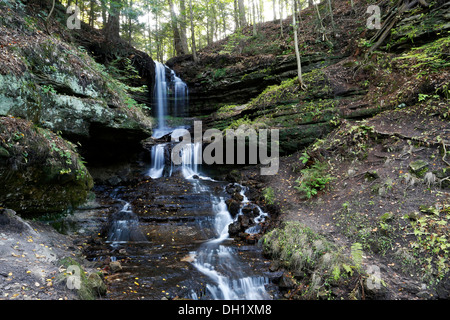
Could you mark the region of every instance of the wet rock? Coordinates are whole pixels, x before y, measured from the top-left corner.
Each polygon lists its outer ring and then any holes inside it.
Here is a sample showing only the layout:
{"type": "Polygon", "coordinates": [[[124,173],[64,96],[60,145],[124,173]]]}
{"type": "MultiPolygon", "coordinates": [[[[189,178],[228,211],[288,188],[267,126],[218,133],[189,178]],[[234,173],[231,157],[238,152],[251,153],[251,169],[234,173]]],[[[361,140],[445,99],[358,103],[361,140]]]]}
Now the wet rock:
{"type": "Polygon", "coordinates": [[[226,175],[225,180],[231,182],[240,182],[242,180],[242,176],[240,172],[237,170],[232,170],[231,172],[226,175]]]}
{"type": "Polygon", "coordinates": [[[240,226],[241,230],[244,229],[248,228],[250,225],[250,219],[249,217],[244,215],[240,215],[238,218],[238,222],[240,226]]]}
{"type": "Polygon", "coordinates": [[[228,210],[232,216],[234,216],[238,214],[240,209],[240,202],[234,199],[230,199],[226,200],[226,203],[228,210]]]}
{"type": "Polygon", "coordinates": [[[259,215],[259,211],[256,205],[252,204],[246,204],[242,209],[242,213],[247,216],[251,217],[255,217],[259,215]]]}
{"type": "Polygon", "coordinates": [[[36,129],[32,122],[21,119],[6,117],[0,117],[0,146],[2,141],[19,141],[13,144],[2,145],[8,149],[10,156],[6,162],[0,162],[0,186],[8,186],[8,188],[0,188],[0,203],[2,207],[9,207],[21,215],[36,215],[63,211],[71,207],[76,207],[86,201],[89,192],[93,185],[92,177],[82,162],[74,146],[51,131],[42,128],[36,129]]]}
{"type": "Polygon", "coordinates": [[[426,171],[429,163],[423,160],[417,160],[412,162],[409,165],[411,172],[415,174],[416,176],[421,177],[425,174],[426,171]]]}
{"type": "Polygon", "coordinates": [[[118,261],[111,261],[109,264],[110,269],[112,273],[115,273],[121,271],[122,269],[121,263],[118,261]]]}
{"type": "Polygon", "coordinates": [[[238,192],[236,192],[232,195],[232,199],[236,200],[237,201],[242,202],[244,198],[242,194],[238,192]]]}
{"type": "Polygon", "coordinates": [[[286,272],[283,272],[282,276],[280,278],[277,283],[280,289],[286,289],[284,290],[292,289],[296,287],[296,282],[295,280],[290,273],[286,272]]]}
{"type": "Polygon", "coordinates": [[[238,234],[241,230],[240,222],[236,221],[232,223],[228,226],[228,232],[230,236],[234,236],[238,234]]]}
{"type": "Polygon", "coordinates": [[[98,273],[91,273],[87,279],[88,283],[87,285],[92,292],[92,293],[98,296],[102,296],[106,295],[107,289],[106,285],[101,277],[98,273]]]}
{"type": "Polygon", "coordinates": [[[241,192],[242,189],[240,185],[239,184],[231,183],[225,187],[226,192],[231,195],[232,195],[237,192],[241,192]]]}

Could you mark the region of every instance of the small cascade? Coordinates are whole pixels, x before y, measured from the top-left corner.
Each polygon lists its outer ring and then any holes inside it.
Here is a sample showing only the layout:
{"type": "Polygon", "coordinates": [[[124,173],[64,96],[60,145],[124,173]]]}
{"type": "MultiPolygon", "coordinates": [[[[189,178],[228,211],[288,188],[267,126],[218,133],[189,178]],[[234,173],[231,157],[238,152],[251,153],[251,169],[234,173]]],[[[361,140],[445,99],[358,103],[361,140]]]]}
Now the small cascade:
{"type": "MultiPolygon", "coordinates": [[[[215,213],[215,226],[217,237],[208,241],[193,255],[195,258],[193,264],[199,271],[209,277],[215,284],[207,284],[206,288],[210,297],[215,300],[257,300],[270,299],[265,287],[269,282],[266,277],[258,276],[249,276],[242,270],[240,262],[236,258],[236,254],[232,248],[222,244],[225,240],[229,239],[228,226],[234,221],[229,212],[223,198],[218,199],[213,197],[213,209],[215,213]]],[[[191,296],[195,299],[199,298],[195,295],[191,296]]],[[[249,202],[245,196],[244,201],[249,202]]]]}
{"type": "MultiPolygon", "coordinates": [[[[252,220],[257,224],[245,230],[246,233],[251,234],[256,234],[260,232],[261,228],[261,223],[264,222],[268,214],[262,210],[259,206],[255,205],[254,205],[257,209],[259,213],[259,215],[252,220]]],[[[241,207],[238,214],[235,219],[236,221],[238,216],[243,214],[242,209],[244,205],[250,203],[250,202],[245,193],[247,190],[247,188],[243,186],[239,185],[241,189],[240,193],[243,199],[242,202],[243,206],[241,206],[241,207]]]]}
{"type": "Polygon", "coordinates": [[[107,243],[117,244],[129,242],[146,241],[146,237],[143,235],[139,229],[139,223],[138,218],[135,213],[131,209],[131,205],[126,201],[121,210],[113,215],[107,239],[107,243]]]}
{"type": "Polygon", "coordinates": [[[153,146],[152,145],[151,154],[151,163],[152,165],[147,175],[154,179],[156,179],[162,177],[163,175],[165,164],[165,150],[166,144],[158,144],[153,146]]]}
{"type": "Polygon", "coordinates": [[[198,165],[201,163],[201,159],[199,158],[201,155],[201,150],[202,144],[198,142],[194,143],[187,144],[185,148],[183,148],[181,156],[182,160],[181,168],[183,176],[187,179],[191,179],[195,176],[199,177],[198,165]]]}

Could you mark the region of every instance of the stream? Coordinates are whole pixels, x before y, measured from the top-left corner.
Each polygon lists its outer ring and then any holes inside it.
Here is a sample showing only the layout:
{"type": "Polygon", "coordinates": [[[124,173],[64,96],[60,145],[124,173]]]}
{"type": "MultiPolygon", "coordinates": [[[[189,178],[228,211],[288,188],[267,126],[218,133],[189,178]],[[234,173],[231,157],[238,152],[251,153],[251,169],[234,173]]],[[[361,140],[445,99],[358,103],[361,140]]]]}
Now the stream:
{"type": "MultiPolygon", "coordinates": [[[[243,213],[243,207],[252,204],[255,213],[251,220],[252,224],[244,231],[249,234],[259,233],[259,225],[268,216],[261,208],[251,203],[246,195],[247,188],[241,185],[215,180],[202,172],[197,156],[201,143],[190,143],[181,152],[182,163],[178,166],[172,163],[170,156],[174,142],[161,142],[153,145],[149,150],[151,162],[142,174],[143,178],[136,184],[101,190],[117,204],[117,211],[108,216],[107,227],[104,231],[104,242],[90,248],[88,260],[107,263],[113,261],[120,262],[122,271],[108,275],[109,299],[175,299],[179,298],[199,300],[265,300],[272,299],[276,290],[267,275],[268,263],[262,256],[259,245],[237,244],[229,234],[229,226],[237,221],[243,213]],[[241,200],[239,212],[233,216],[228,210],[226,202],[231,196],[231,190],[238,193],[241,200]]],[[[154,139],[170,134],[176,140],[178,133],[187,126],[171,128],[165,124],[165,116],[187,114],[188,88],[174,72],[162,64],[156,63],[155,97],[157,109],[158,128],[154,130],[154,139]]]]}

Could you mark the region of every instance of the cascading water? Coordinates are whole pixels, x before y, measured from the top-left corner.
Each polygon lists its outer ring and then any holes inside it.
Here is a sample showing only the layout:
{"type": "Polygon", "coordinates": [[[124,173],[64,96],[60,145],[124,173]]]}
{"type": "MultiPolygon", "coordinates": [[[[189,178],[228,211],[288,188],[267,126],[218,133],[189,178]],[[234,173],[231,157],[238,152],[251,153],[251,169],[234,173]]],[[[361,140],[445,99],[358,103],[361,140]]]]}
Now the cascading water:
{"type": "Polygon", "coordinates": [[[176,117],[185,116],[188,104],[188,87],[185,82],[183,82],[180,78],[176,76],[175,72],[172,69],[171,75],[173,86],[173,108],[172,115],[176,117]]]}
{"type": "Polygon", "coordinates": [[[168,95],[166,76],[166,66],[159,62],[155,62],[155,80],[154,97],[154,101],[156,105],[156,114],[158,122],[158,127],[154,131],[154,137],[158,138],[162,136],[167,133],[166,123],[165,121],[167,106],[167,93],[168,95]]]}
{"type": "Polygon", "coordinates": [[[139,229],[139,222],[138,218],[134,212],[132,211],[130,203],[123,200],[124,204],[121,210],[114,214],[109,230],[107,239],[107,243],[115,245],[132,241],[134,242],[141,241],[146,241],[146,237],[143,235],[139,229]]]}
{"type": "MultiPolygon", "coordinates": [[[[270,298],[265,288],[268,283],[268,279],[261,276],[249,276],[241,267],[241,263],[235,257],[236,254],[232,248],[221,243],[229,239],[228,226],[234,221],[231,216],[228,210],[224,199],[213,197],[213,209],[215,213],[215,226],[217,237],[210,240],[199,248],[193,255],[195,258],[193,265],[201,272],[209,277],[215,284],[207,284],[206,288],[212,299],[219,300],[261,300],[270,298]]],[[[197,295],[193,295],[194,300],[197,295]]]]}
{"type": "MultiPolygon", "coordinates": [[[[205,236],[200,245],[195,242],[195,238],[189,238],[185,245],[189,246],[192,258],[189,262],[200,274],[195,273],[194,278],[205,277],[207,284],[201,279],[202,290],[207,290],[199,297],[193,292],[189,298],[228,300],[248,300],[271,299],[265,288],[269,282],[267,278],[256,274],[240,257],[230,241],[229,228],[230,224],[235,223],[242,211],[233,219],[228,209],[223,196],[216,195],[216,185],[222,183],[200,173],[202,142],[188,143],[180,151],[181,163],[178,167],[172,164],[168,171],[168,156],[173,147],[173,143],[165,142],[151,146],[151,165],[146,174],[154,179],[173,176],[177,170],[183,179],[171,179],[155,181],[157,189],[171,190],[158,195],[152,194],[153,199],[143,212],[139,210],[139,219],[133,211],[129,202],[124,202],[123,208],[113,216],[107,240],[112,246],[128,245],[132,242],[137,243],[133,250],[143,250],[144,254],[153,253],[139,260],[138,265],[142,266],[145,261],[149,261],[147,267],[140,271],[142,275],[156,263],[165,260],[148,260],[152,257],[159,257],[158,251],[168,247],[165,242],[157,246],[153,244],[167,233],[152,225],[153,221],[162,221],[159,217],[176,220],[182,218],[187,220],[179,220],[179,226],[185,233],[200,229],[205,236]],[[177,210],[189,209],[189,203],[194,203],[187,217],[177,210]],[[205,216],[197,216],[200,208],[204,212],[205,216]],[[149,236],[149,240],[141,233],[140,228],[149,236]],[[183,199],[180,206],[172,202],[183,199]],[[146,212],[152,210],[152,202],[156,205],[151,214],[146,212]],[[181,221],[185,221],[188,225],[184,227],[181,221]],[[210,210],[208,199],[212,202],[210,210]]],[[[185,133],[184,127],[170,128],[165,121],[166,115],[185,114],[187,99],[187,86],[169,69],[161,63],[156,63],[155,99],[158,122],[158,127],[155,131],[154,139],[170,133],[174,141],[185,133]],[[171,82],[165,79],[170,74],[171,82]]],[[[246,205],[250,202],[245,195],[245,188],[241,186],[242,206],[246,205]]],[[[167,289],[167,275],[161,282],[165,293],[167,289]]],[[[175,270],[172,276],[182,277],[184,271],[175,270]]],[[[260,216],[254,219],[262,222],[264,214],[260,209],[260,216]]],[[[163,272],[171,272],[173,266],[172,262],[163,272]]],[[[190,271],[182,281],[193,276],[190,271]]],[[[147,278],[145,275],[135,277],[135,279],[147,278]]],[[[153,274],[147,279],[154,279],[157,275],[153,274]]],[[[153,286],[158,284],[151,280],[153,286]]],[[[169,228],[170,224],[161,228],[169,228]]],[[[248,232],[253,231],[249,227],[248,232]]],[[[145,287],[140,285],[141,290],[145,287]]]]}
{"type": "Polygon", "coordinates": [[[151,147],[151,160],[152,166],[149,171],[147,175],[154,179],[156,179],[162,177],[163,175],[165,164],[165,150],[166,144],[158,144],[151,147]]]}

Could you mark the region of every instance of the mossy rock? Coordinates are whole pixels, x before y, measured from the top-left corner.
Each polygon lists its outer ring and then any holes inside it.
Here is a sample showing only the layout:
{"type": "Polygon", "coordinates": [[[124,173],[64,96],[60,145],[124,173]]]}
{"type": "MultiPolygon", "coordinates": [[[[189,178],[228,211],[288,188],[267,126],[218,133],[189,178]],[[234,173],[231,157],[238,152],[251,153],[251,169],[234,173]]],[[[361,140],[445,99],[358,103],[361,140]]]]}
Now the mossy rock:
{"type": "Polygon", "coordinates": [[[51,131],[37,127],[29,121],[8,117],[0,117],[0,147],[6,151],[0,162],[0,185],[5,186],[0,189],[0,206],[11,208],[20,214],[35,216],[48,213],[61,212],[79,205],[85,201],[89,191],[93,186],[92,178],[76,150],[74,146],[51,131]]]}
{"type": "Polygon", "coordinates": [[[414,161],[409,164],[410,170],[413,173],[418,177],[420,178],[423,177],[428,170],[428,162],[427,162],[423,160],[418,160],[414,161]]]}

